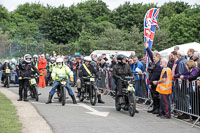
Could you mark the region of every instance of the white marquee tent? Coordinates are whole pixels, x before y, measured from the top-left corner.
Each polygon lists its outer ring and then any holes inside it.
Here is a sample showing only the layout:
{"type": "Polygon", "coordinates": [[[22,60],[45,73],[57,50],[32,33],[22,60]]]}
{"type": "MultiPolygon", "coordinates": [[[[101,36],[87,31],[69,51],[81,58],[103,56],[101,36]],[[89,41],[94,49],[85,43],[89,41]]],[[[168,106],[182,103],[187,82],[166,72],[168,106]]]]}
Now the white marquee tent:
{"type": "MultiPolygon", "coordinates": [[[[196,52],[197,50],[200,54],[200,44],[196,42],[193,42],[191,43],[184,44],[180,45],[176,45],[179,46],[179,50],[184,51],[185,55],[187,55],[187,52],[189,48],[194,48],[196,52]]],[[[169,54],[173,51],[174,51],[174,48],[175,46],[172,47],[159,52],[162,58],[164,58],[168,59],[169,54]]]]}

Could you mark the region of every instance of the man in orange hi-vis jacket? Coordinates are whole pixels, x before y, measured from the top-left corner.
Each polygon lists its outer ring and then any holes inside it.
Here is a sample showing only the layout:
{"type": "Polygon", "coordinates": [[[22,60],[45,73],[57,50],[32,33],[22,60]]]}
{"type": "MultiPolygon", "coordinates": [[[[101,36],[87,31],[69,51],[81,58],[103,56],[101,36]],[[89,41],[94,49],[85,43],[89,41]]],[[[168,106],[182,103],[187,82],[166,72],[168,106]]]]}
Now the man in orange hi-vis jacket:
{"type": "Polygon", "coordinates": [[[46,69],[47,61],[44,56],[44,54],[42,54],[39,60],[38,67],[38,69],[40,73],[39,82],[38,87],[44,87],[42,88],[46,87],[45,81],[46,69]]]}

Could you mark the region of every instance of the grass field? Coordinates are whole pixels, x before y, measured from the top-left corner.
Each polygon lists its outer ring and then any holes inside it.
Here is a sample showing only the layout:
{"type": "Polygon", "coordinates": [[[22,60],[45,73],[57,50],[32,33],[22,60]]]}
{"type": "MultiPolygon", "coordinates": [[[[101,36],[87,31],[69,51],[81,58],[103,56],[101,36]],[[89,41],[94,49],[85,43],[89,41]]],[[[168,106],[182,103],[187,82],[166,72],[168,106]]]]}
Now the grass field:
{"type": "Polygon", "coordinates": [[[4,95],[0,93],[0,133],[21,133],[22,131],[21,132],[22,126],[23,125],[19,122],[18,117],[16,113],[16,108],[12,105],[11,101],[7,99],[4,95]]]}

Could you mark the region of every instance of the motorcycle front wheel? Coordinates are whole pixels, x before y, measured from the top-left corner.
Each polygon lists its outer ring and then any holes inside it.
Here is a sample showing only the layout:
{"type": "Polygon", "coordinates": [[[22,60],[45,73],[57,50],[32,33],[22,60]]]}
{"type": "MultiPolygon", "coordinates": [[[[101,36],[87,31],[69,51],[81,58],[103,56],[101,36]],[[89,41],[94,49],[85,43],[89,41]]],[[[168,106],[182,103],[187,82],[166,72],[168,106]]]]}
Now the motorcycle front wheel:
{"type": "Polygon", "coordinates": [[[129,114],[132,118],[135,114],[136,110],[136,105],[135,94],[133,92],[129,92],[128,96],[129,102],[129,114]]]}

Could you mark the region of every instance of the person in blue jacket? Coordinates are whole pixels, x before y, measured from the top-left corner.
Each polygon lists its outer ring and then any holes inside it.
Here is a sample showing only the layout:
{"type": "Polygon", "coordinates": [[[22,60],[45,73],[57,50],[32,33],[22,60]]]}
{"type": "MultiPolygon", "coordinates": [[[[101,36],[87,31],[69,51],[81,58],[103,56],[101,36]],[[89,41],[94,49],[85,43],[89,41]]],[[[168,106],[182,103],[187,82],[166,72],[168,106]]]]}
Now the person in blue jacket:
{"type": "Polygon", "coordinates": [[[142,74],[143,74],[145,70],[143,64],[139,61],[137,56],[134,56],[133,59],[133,65],[132,63],[131,67],[133,71],[134,76],[135,74],[136,80],[136,84],[135,88],[136,96],[143,97],[143,93],[142,82],[142,74]]]}

